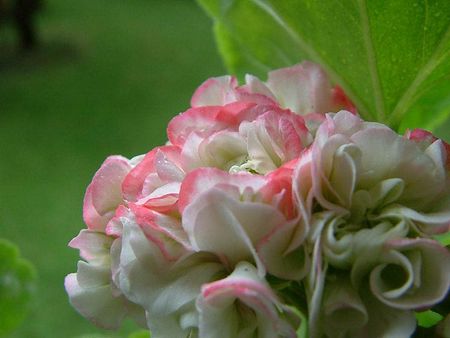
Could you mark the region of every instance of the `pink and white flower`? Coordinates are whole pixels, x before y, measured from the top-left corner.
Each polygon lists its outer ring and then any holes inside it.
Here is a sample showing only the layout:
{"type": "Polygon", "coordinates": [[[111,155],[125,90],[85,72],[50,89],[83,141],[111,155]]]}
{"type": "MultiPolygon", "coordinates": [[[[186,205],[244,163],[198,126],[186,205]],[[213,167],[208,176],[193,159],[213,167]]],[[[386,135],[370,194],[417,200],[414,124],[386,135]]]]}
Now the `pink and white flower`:
{"type": "Polygon", "coordinates": [[[291,188],[292,171],[288,168],[281,168],[266,177],[244,173],[229,174],[216,169],[204,168],[190,173],[182,183],[179,206],[182,217],[182,225],[189,237],[193,250],[211,252],[217,255],[226,267],[231,270],[241,261],[253,262],[258,268],[259,273],[262,277],[268,272],[281,278],[300,280],[307,271],[308,261],[301,244],[306,234],[306,230],[293,203],[291,188]]]}
{"type": "Polygon", "coordinates": [[[80,250],[81,258],[77,272],[67,276],[65,284],[71,303],[83,315],[102,327],[117,328],[126,315],[147,326],[155,338],[164,337],[296,337],[301,313],[292,307],[308,308],[309,337],[409,337],[415,329],[414,311],[432,306],[444,298],[450,286],[450,253],[430,236],[450,230],[450,146],[424,130],[414,130],[400,136],[383,124],[363,121],[356,114],[356,109],[340,87],[332,85],[318,65],[307,62],[300,65],[270,72],[266,82],[248,74],[242,87],[230,76],[209,79],[198,88],[191,99],[191,108],[172,119],[167,127],[168,143],[130,160],[120,156],[110,156],[95,175],[85,194],[83,216],[87,227],[69,245],[80,250]]]}
{"type": "Polygon", "coordinates": [[[147,236],[143,225],[131,215],[122,218],[123,226],[122,246],[115,281],[127,298],[143,307],[146,311],[148,326],[151,330],[153,337],[182,337],[190,335],[202,338],[214,337],[218,330],[222,330],[221,337],[234,337],[237,333],[244,337],[250,337],[257,333],[262,337],[295,337],[295,329],[301,321],[275,294],[254,266],[246,262],[239,262],[230,276],[228,267],[224,265],[217,255],[202,251],[197,252],[191,251],[172,259],[173,255],[167,255],[167,251],[174,253],[178,251],[167,237],[157,239],[147,236]],[[218,328],[215,322],[225,320],[218,328]],[[161,241],[166,246],[162,250],[161,241]]]}
{"type": "Polygon", "coordinates": [[[121,156],[110,156],[105,161],[95,175],[85,194],[83,210],[83,217],[89,229],[83,230],[68,245],[80,251],[80,256],[86,261],[79,261],[77,272],[68,275],[65,280],[65,287],[70,299],[71,304],[83,315],[97,325],[107,328],[118,328],[125,317],[130,316],[141,324],[145,322],[143,309],[128,300],[114,283],[111,270],[111,259],[112,251],[117,250],[118,241],[115,237],[105,234],[108,224],[113,221],[114,215],[122,209],[120,208],[125,202],[122,197],[121,186],[124,178],[140,158],[129,160],[121,156]]]}
{"type": "Polygon", "coordinates": [[[256,267],[246,262],[239,262],[232,274],[225,278],[202,286],[201,293],[197,300],[197,306],[199,313],[199,338],[218,337],[228,338],[241,337],[250,337],[269,338],[274,337],[297,338],[296,329],[300,325],[300,320],[291,309],[282,303],[274,293],[269,284],[259,276],[256,267]]]}
{"type": "Polygon", "coordinates": [[[104,232],[108,222],[112,219],[118,206],[124,203],[122,195],[121,187],[123,180],[132,168],[135,161],[131,161],[121,156],[109,156],[96,173],[87,189],[84,199],[83,212],[83,218],[89,230],[104,232]]]}
{"type": "Polygon", "coordinates": [[[265,174],[296,158],[300,152],[310,144],[312,139],[302,117],[287,110],[283,110],[275,105],[263,105],[236,103],[231,103],[224,106],[212,106],[196,108],[192,108],[176,117],[169,123],[168,131],[169,139],[172,144],[181,148],[181,160],[184,166],[189,170],[202,167],[213,167],[228,171],[250,171],[260,174],[265,174]]]}
{"type": "Polygon", "coordinates": [[[276,105],[283,109],[288,109],[297,114],[301,115],[334,112],[344,108],[354,112],[355,108],[340,87],[332,86],[325,72],[316,64],[309,62],[305,62],[297,65],[268,72],[268,79],[265,83],[253,75],[246,75],[244,86],[239,86],[235,77],[227,76],[212,78],[204,82],[193,95],[191,102],[192,107],[220,106],[235,102],[251,102],[263,105],[276,105]]]}

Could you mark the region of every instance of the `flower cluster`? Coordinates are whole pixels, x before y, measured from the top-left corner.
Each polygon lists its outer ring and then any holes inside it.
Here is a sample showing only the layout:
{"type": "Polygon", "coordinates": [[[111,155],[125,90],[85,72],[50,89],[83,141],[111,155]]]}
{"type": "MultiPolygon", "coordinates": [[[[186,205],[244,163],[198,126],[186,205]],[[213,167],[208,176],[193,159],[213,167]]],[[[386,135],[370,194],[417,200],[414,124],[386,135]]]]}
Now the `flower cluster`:
{"type": "Polygon", "coordinates": [[[85,194],[83,214],[87,228],[71,241],[70,246],[79,249],[81,257],[77,272],[66,276],[65,286],[72,304],[80,313],[98,325],[107,328],[117,328],[127,315],[150,329],[153,337],[250,338],[296,337],[302,324],[301,313],[307,314],[310,337],[410,337],[416,326],[414,311],[428,308],[444,299],[450,285],[450,253],[431,236],[449,230],[450,219],[449,146],[426,131],[416,130],[401,136],[382,124],[363,121],[350,101],[339,87],[331,85],[326,75],[317,65],[306,62],[300,65],[270,72],[266,82],[249,75],[240,87],[234,77],[226,76],[207,80],[193,95],[190,109],[173,118],[167,129],[168,143],[130,160],[120,156],[109,156],[95,175],[85,194]]]}

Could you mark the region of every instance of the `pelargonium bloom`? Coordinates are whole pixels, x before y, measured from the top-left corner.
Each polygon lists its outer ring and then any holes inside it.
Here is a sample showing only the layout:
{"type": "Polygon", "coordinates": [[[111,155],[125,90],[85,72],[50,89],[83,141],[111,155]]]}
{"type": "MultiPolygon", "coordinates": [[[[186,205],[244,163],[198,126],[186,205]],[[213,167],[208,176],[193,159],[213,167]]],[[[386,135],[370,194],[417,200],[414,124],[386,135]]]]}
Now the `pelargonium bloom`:
{"type": "Polygon", "coordinates": [[[115,281],[127,298],[144,308],[147,316],[147,324],[154,337],[184,337],[198,334],[198,315],[195,304],[202,285],[221,278],[227,274],[223,266],[215,255],[203,252],[183,251],[182,244],[175,242],[158,229],[151,229],[150,234],[147,230],[152,227],[142,219],[137,219],[132,212],[120,218],[123,226],[122,246],[117,256],[113,257],[117,267],[115,281]],[[154,235],[160,231],[160,236],[154,235]]]}
{"type": "MultiPolygon", "coordinates": [[[[270,73],[267,83],[249,75],[244,86],[238,87],[236,79],[229,77],[210,79],[194,93],[190,109],[174,118],[168,125],[168,143],[132,160],[117,156],[108,158],[96,174],[85,195],[83,216],[88,228],[72,244],[88,262],[80,264],[78,273],[67,276],[66,287],[73,304],[80,312],[95,322],[110,327],[119,326],[122,312],[110,316],[104,315],[89,300],[94,289],[83,280],[99,280],[98,268],[103,274],[98,284],[106,298],[97,304],[118,303],[118,299],[132,307],[139,304],[146,312],[155,335],[168,329],[165,321],[152,319],[159,313],[184,313],[191,318],[184,308],[173,310],[156,307],[149,300],[158,289],[145,289],[146,297],[132,286],[139,275],[147,275],[143,270],[138,273],[130,268],[139,266],[142,246],[136,247],[132,234],[139,233],[143,243],[147,242],[152,249],[153,261],[159,257],[161,266],[188,266],[166,278],[189,278],[194,264],[202,264],[206,256],[216,268],[194,287],[196,294],[188,297],[192,308],[203,284],[217,281],[211,276],[221,271],[223,278],[230,274],[244,260],[257,267],[259,278],[264,278],[268,271],[277,277],[299,280],[307,273],[308,259],[302,244],[308,230],[292,200],[291,186],[293,167],[298,157],[311,143],[314,131],[308,128],[302,115],[309,116],[308,121],[321,121],[324,113],[343,104],[351,105],[339,88],[333,88],[322,70],[314,64],[307,63],[270,73]],[[219,232],[213,231],[220,224],[233,232],[233,240],[240,244],[240,250],[230,250],[219,232]],[[103,260],[92,261],[85,254],[93,242],[100,243],[103,260]],[[202,176],[211,179],[210,184],[190,190],[202,176]],[[217,236],[204,239],[203,232],[217,236]],[[88,237],[99,239],[86,241],[88,237]],[[216,206],[223,202],[222,208],[216,206]]],[[[149,286],[167,282],[162,272],[152,273],[149,269],[149,286]]],[[[185,323],[177,329],[191,327],[185,323]]]]}
{"type": "Polygon", "coordinates": [[[71,241],[71,247],[80,249],[81,255],[86,261],[78,261],[77,273],[72,273],[67,276],[65,280],[65,287],[69,295],[71,304],[84,316],[100,327],[111,329],[118,329],[125,317],[130,317],[136,321],[140,326],[145,326],[145,317],[144,310],[139,306],[127,299],[113,281],[111,273],[111,250],[118,250],[113,246],[118,244],[112,238],[101,233],[88,230],[82,230],[78,236],[71,241]]]}
{"type": "Polygon", "coordinates": [[[197,306],[199,313],[199,327],[200,337],[221,337],[225,338],[244,337],[252,337],[269,338],[274,337],[297,338],[296,329],[299,323],[299,319],[289,307],[280,302],[268,283],[258,275],[256,268],[247,262],[240,262],[232,274],[224,279],[203,285],[201,294],[197,300],[197,306]]]}
{"type": "Polygon", "coordinates": [[[96,173],[88,187],[84,198],[83,213],[83,218],[89,230],[101,232],[105,232],[106,226],[113,217],[118,206],[124,203],[123,200],[121,186],[125,177],[139,159],[135,159],[131,161],[121,156],[109,156],[96,173]]]}
{"type": "Polygon", "coordinates": [[[112,220],[119,208],[124,202],[121,191],[121,185],[124,178],[139,159],[129,160],[120,156],[109,156],[97,172],[87,189],[84,201],[83,216],[88,229],[83,230],[70,242],[70,246],[80,250],[80,256],[86,261],[79,261],[77,272],[68,275],[65,280],[65,287],[69,295],[71,304],[83,315],[99,326],[107,328],[118,328],[125,317],[130,316],[140,324],[145,323],[144,310],[124,297],[119,288],[114,284],[111,271],[111,251],[117,250],[119,242],[116,238],[105,233],[107,226],[112,220]]]}
{"type": "MultiPolygon", "coordinates": [[[[312,255],[312,272],[308,279],[312,302],[310,319],[313,327],[313,336],[320,336],[322,311],[327,311],[321,304],[330,302],[326,295],[330,294],[333,283],[327,269],[347,270],[351,278],[346,286],[353,295],[346,300],[355,300],[344,308],[358,313],[366,320],[361,322],[362,330],[372,325],[382,313],[369,310],[364,302],[359,300],[359,294],[368,287],[375,299],[401,314],[405,327],[396,315],[392,317],[393,331],[400,327],[404,331],[398,336],[406,337],[413,332],[415,325],[411,311],[435,304],[444,298],[450,285],[450,254],[438,243],[430,239],[415,239],[448,230],[450,219],[450,188],[448,183],[447,148],[444,142],[438,139],[402,137],[382,124],[364,121],[349,112],[342,111],[334,115],[330,114],[319,128],[310,151],[296,171],[296,195],[303,210],[307,211],[311,229],[308,241],[312,255]]],[[[352,337],[360,337],[352,324],[344,328],[340,322],[343,335],[346,329],[352,337]]]]}
{"type": "Polygon", "coordinates": [[[266,83],[249,74],[241,87],[233,76],[213,78],[203,83],[193,95],[190,108],[172,119],[167,127],[168,143],[130,160],[120,156],[109,157],[95,175],[85,194],[83,216],[87,227],[69,245],[80,250],[82,259],[77,272],[66,277],[66,288],[73,305],[80,313],[100,326],[115,329],[126,315],[150,328],[154,338],[175,337],[297,337],[303,311],[307,312],[310,337],[410,337],[416,326],[414,311],[432,307],[444,298],[450,286],[450,253],[431,236],[450,230],[449,146],[426,131],[414,130],[400,136],[383,124],[363,121],[357,115],[356,109],[340,88],[332,85],[323,71],[317,65],[307,62],[300,65],[270,72],[266,83]]]}
{"type": "Polygon", "coordinates": [[[202,167],[214,167],[228,171],[249,171],[260,174],[265,174],[296,158],[300,152],[311,143],[312,137],[302,117],[288,110],[283,110],[274,105],[265,105],[232,103],[224,106],[213,106],[197,108],[192,108],[176,117],[169,123],[168,129],[169,141],[181,149],[181,160],[185,167],[190,170],[202,167]]]}
{"type": "Polygon", "coordinates": [[[438,139],[422,148],[417,140],[410,140],[397,134],[386,126],[376,123],[363,121],[352,114],[343,111],[328,119],[319,129],[312,149],[313,181],[314,194],[319,203],[327,209],[342,214],[348,211],[357,223],[366,213],[370,217],[380,219],[384,214],[412,220],[414,230],[421,233],[438,233],[446,230],[450,219],[449,188],[447,182],[449,170],[446,165],[447,150],[444,142],[438,139]]]}
{"type": "Polygon", "coordinates": [[[168,125],[168,135],[170,143],[181,148],[183,163],[190,169],[201,167],[215,167],[225,170],[246,170],[261,174],[265,174],[296,158],[302,150],[309,146],[316,128],[324,119],[324,113],[337,110],[342,107],[353,109],[352,105],[340,88],[333,88],[325,73],[315,64],[306,62],[299,65],[270,72],[266,83],[251,75],[246,76],[246,85],[238,86],[236,78],[228,76],[210,79],[201,85],[194,94],[191,101],[192,108],[176,117],[168,125]]]}
{"type": "Polygon", "coordinates": [[[283,109],[287,109],[299,115],[320,114],[337,111],[343,108],[356,112],[355,108],[340,87],[332,85],[325,72],[316,64],[307,61],[297,65],[268,72],[268,80],[264,82],[252,75],[246,75],[244,85],[239,86],[236,78],[232,76],[225,76],[209,79],[202,84],[193,95],[191,102],[192,107],[215,106],[220,106],[235,102],[252,102],[264,105],[276,105],[283,109]]]}
{"type": "Polygon", "coordinates": [[[123,223],[123,245],[120,254],[120,265],[116,278],[117,284],[128,298],[141,306],[147,311],[148,325],[154,337],[183,337],[188,336],[204,338],[217,336],[218,329],[222,336],[231,338],[239,334],[243,337],[250,337],[256,334],[260,337],[278,336],[283,337],[295,337],[295,331],[300,322],[299,318],[279,299],[253,265],[243,261],[239,262],[231,273],[218,256],[212,253],[197,251],[188,252],[172,260],[161,248],[161,240],[165,241],[167,251],[175,249],[169,240],[145,235],[145,224],[141,224],[131,215],[121,218],[123,223]],[[224,328],[216,326],[217,321],[224,321],[224,328]]]}
{"type": "Polygon", "coordinates": [[[308,262],[301,244],[307,232],[293,203],[291,192],[292,169],[281,168],[266,177],[244,173],[229,174],[216,169],[203,168],[193,172],[186,177],[181,188],[179,207],[182,214],[182,225],[189,237],[193,250],[214,252],[228,268],[232,269],[241,261],[251,262],[257,266],[261,276],[265,275],[266,271],[280,278],[299,280],[306,274],[308,262]]]}
{"type": "MultiPolygon", "coordinates": [[[[269,332],[279,332],[283,336],[292,337],[295,328],[280,318],[287,316],[298,325],[299,321],[268,287],[265,277],[268,272],[281,278],[299,280],[306,274],[308,261],[301,243],[306,233],[296,211],[291,194],[292,165],[281,168],[266,176],[253,175],[245,172],[232,174],[214,168],[200,168],[188,174],[182,183],[176,212],[182,220],[175,237],[175,227],[168,228],[159,213],[147,209],[145,205],[130,204],[130,211],[118,218],[123,228],[121,255],[114,258],[118,268],[115,282],[129,299],[143,307],[147,314],[149,326],[156,337],[179,336],[198,333],[199,337],[211,337],[211,317],[204,314],[212,299],[202,292],[209,285],[217,286],[217,292],[235,299],[240,298],[251,310],[234,310],[236,318],[230,324],[229,338],[241,329],[249,335],[257,331],[261,335],[266,331],[264,318],[274,321],[269,332]],[[243,263],[252,271],[251,286],[255,285],[253,279],[257,277],[256,289],[248,289],[253,294],[241,293],[238,284],[234,290],[228,282],[243,263]],[[255,298],[266,297],[273,309],[267,313],[266,304],[255,303],[255,298]],[[256,318],[252,316],[253,311],[262,311],[256,318]],[[242,327],[243,323],[248,323],[249,327],[242,327]]],[[[242,285],[248,285],[245,278],[242,285]]]]}

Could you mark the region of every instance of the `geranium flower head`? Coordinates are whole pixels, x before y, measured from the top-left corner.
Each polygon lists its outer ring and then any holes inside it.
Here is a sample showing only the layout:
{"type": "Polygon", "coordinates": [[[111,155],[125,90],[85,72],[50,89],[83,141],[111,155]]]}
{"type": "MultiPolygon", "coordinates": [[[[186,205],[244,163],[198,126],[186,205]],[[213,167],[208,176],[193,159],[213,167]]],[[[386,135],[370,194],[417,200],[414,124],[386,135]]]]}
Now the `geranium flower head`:
{"type": "Polygon", "coordinates": [[[352,103],[339,86],[333,85],[320,67],[309,62],[270,72],[265,82],[249,74],[241,86],[232,75],[208,79],[194,92],[190,108],[171,119],[167,129],[168,143],[130,160],[120,156],[110,156],[96,173],[85,194],[83,216],[87,227],[69,245],[81,251],[78,271],[66,277],[66,287],[71,303],[83,315],[102,327],[117,328],[127,315],[150,328],[154,338],[179,337],[219,338],[294,337],[305,322],[300,319],[306,311],[310,338],[337,337],[410,337],[416,326],[414,311],[432,307],[446,296],[450,285],[450,253],[431,236],[450,230],[449,146],[428,132],[421,130],[408,131],[403,137],[381,123],[362,121],[352,103]]]}

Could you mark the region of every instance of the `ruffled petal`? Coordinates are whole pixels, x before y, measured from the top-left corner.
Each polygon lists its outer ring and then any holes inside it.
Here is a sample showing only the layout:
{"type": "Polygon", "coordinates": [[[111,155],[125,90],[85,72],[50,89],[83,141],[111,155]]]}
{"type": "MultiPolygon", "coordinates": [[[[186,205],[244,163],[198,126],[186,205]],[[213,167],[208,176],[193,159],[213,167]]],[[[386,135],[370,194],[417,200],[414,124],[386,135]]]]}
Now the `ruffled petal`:
{"type": "Polygon", "coordinates": [[[213,106],[224,105],[235,100],[236,98],[234,93],[237,86],[237,79],[232,76],[222,76],[220,77],[210,78],[203,83],[194,93],[191,100],[191,106],[194,107],[209,106],[213,106]]]}
{"type": "Polygon", "coordinates": [[[442,300],[445,296],[450,287],[450,253],[437,242],[432,240],[423,239],[398,239],[388,241],[385,245],[385,250],[387,251],[382,259],[382,263],[373,269],[370,275],[370,282],[371,288],[375,296],[381,301],[389,306],[401,309],[413,309],[426,308],[435,304],[442,300]]]}
{"type": "Polygon", "coordinates": [[[128,159],[120,156],[110,156],[105,161],[95,175],[92,181],[88,187],[85,195],[83,209],[83,218],[89,229],[97,231],[104,231],[107,223],[113,217],[115,209],[123,202],[121,187],[122,182],[132,167],[129,163],[128,159]]]}
{"type": "Polygon", "coordinates": [[[76,249],[80,249],[80,256],[84,259],[91,263],[101,264],[104,262],[109,260],[109,250],[114,239],[102,233],[85,229],[83,229],[75,238],[70,241],[69,246],[76,249]]]}
{"type": "Polygon", "coordinates": [[[298,114],[316,113],[319,112],[323,113],[331,111],[331,85],[326,75],[319,66],[310,62],[303,62],[303,63],[292,67],[276,70],[269,73],[267,85],[274,95],[279,103],[281,107],[289,109],[298,114]]]}
{"type": "Polygon", "coordinates": [[[130,303],[121,293],[114,292],[114,286],[112,286],[110,266],[94,265],[80,261],[78,264],[78,272],[70,274],[65,278],[65,287],[72,305],[77,311],[96,325],[108,329],[116,329],[120,327],[123,320],[131,311],[135,317],[143,314],[143,310],[138,308],[135,304],[130,303]]]}
{"type": "Polygon", "coordinates": [[[267,183],[267,179],[261,176],[253,175],[246,173],[238,173],[231,175],[223,171],[213,168],[200,168],[190,173],[183,181],[180,192],[179,203],[179,208],[180,212],[183,212],[186,206],[194,201],[196,197],[201,195],[201,193],[217,185],[232,185],[238,187],[240,194],[243,194],[244,190],[258,191],[267,183]]]}
{"type": "Polygon", "coordinates": [[[202,194],[184,210],[182,217],[183,227],[186,231],[195,250],[213,252],[223,259],[226,264],[233,266],[243,260],[250,260],[257,264],[260,271],[263,275],[265,270],[255,249],[259,242],[275,228],[286,221],[283,215],[274,208],[263,203],[241,202],[239,191],[231,192],[226,192],[218,188],[212,188],[202,194]]]}

